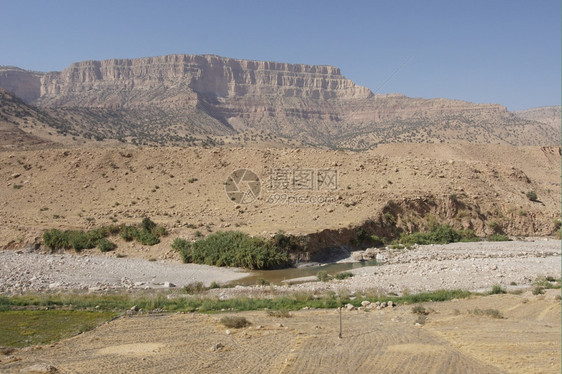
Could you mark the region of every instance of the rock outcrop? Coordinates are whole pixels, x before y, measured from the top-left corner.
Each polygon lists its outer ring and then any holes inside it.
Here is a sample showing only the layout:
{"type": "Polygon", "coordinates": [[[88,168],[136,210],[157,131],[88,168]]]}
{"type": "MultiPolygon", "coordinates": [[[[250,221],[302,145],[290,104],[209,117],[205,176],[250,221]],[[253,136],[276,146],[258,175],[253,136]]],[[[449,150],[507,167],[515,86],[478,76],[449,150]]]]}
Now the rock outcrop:
{"type": "Polygon", "coordinates": [[[41,80],[43,73],[39,73],[28,71],[15,67],[0,67],[0,87],[12,92],[20,98],[29,103],[39,98],[40,94],[41,80]]]}
{"type": "Polygon", "coordinates": [[[377,95],[345,78],[337,67],[240,60],[210,55],[169,55],[158,57],[77,62],[60,72],[40,73],[28,72],[15,68],[0,68],[0,86],[12,91],[29,103],[50,110],[51,115],[64,119],[68,125],[61,130],[66,134],[98,139],[115,138],[125,141],[181,145],[190,140],[189,136],[232,136],[238,133],[255,133],[264,141],[273,137],[296,139],[305,144],[354,149],[366,149],[388,142],[452,142],[499,143],[519,145],[554,145],[557,131],[545,124],[516,117],[502,106],[495,104],[475,104],[456,100],[411,98],[401,95],[377,95]]]}

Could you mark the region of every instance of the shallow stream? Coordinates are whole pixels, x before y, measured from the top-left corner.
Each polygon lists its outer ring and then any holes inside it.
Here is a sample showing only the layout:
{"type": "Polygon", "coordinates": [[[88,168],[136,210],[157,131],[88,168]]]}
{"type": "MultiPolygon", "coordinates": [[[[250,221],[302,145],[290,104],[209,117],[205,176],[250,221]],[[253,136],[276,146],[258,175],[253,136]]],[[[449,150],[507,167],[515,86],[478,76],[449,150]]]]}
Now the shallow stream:
{"type": "Polygon", "coordinates": [[[373,266],[378,264],[374,259],[370,261],[348,263],[341,263],[321,264],[309,266],[303,266],[272,270],[268,270],[252,271],[251,275],[236,281],[233,283],[244,285],[250,285],[257,284],[261,278],[273,284],[280,284],[284,281],[288,281],[294,279],[311,276],[316,276],[318,272],[322,270],[327,272],[328,274],[333,275],[337,273],[367,266],[373,266]]]}

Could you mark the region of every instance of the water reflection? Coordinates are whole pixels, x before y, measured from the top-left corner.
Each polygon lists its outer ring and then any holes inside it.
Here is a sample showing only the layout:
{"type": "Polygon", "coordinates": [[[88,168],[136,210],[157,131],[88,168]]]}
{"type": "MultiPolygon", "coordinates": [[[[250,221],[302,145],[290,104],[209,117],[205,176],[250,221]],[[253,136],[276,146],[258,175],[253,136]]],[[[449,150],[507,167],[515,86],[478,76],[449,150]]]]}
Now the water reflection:
{"type": "Polygon", "coordinates": [[[377,264],[376,260],[367,261],[350,263],[335,263],[323,265],[281,269],[275,270],[252,271],[251,275],[236,281],[235,284],[248,285],[252,285],[257,283],[259,279],[264,279],[273,284],[280,284],[284,281],[309,276],[316,276],[319,270],[326,271],[328,274],[333,275],[337,273],[367,266],[373,266],[377,264]]]}

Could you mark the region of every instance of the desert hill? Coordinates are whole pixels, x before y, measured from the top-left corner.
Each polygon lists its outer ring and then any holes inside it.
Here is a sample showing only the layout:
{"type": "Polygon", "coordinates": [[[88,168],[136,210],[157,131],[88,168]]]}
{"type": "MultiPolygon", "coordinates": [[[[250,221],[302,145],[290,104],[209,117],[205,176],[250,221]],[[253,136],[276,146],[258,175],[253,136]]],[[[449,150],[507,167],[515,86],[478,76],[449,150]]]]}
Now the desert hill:
{"type": "Polygon", "coordinates": [[[45,139],[28,133],[24,130],[31,128],[35,129],[46,128],[53,130],[47,123],[55,120],[46,116],[38,110],[26,104],[10,92],[0,88],[0,148],[9,148],[20,149],[31,146],[47,145],[49,142],[45,139]]]}
{"type": "Polygon", "coordinates": [[[151,145],[200,145],[266,143],[290,145],[292,140],[315,147],[360,150],[370,149],[382,144],[401,142],[427,143],[458,142],[522,145],[558,145],[559,130],[543,123],[518,117],[496,104],[477,104],[455,100],[411,98],[399,94],[377,95],[345,78],[337,67],[240,60],[210,55],[170,55],[158,57],[77,62],[60,72],[39,73],[8,67],[0,67],[0,86],[10,91],[64,123],[57,130],[58,134],[80,140],[103,141],[151,145]]]}
{"type": "Polygon", "coordinates": [[[289,234],[309,235],[318,248],[349,243],[360,226],[382,236],[392,236],[400,232],[426,228],[432,218],[459,228],[471,228],[481,237],[500,231],[513,236],[553,235],[559,215],[560,179],[560,152],[558,147],[524,147],[459,144],[394,144],[363,152],[281,148],[277,149],[215,147],[167,148],[80,148],[3,152],[0,164],[0,179],[5,181],[0,187],[0,219],[5,223],[0,230],[0,247],[19,247],[38,241],[43,231],[52,228],[86,228],[118,223],[137,223],[146,216],[167,227],[172,234],[158,248],[167,253],[171,239],[179,236],[192,239],[219,230],[240,230],[256,235],[271,235],[282,229],[289,234]],[[227,191],[227,177],[237,169],[250,169],[260,178],[261,190],[257,199],[243,202],[227,191]],[[320,172],[332,173],[333,185],[320,184],[318,177],[320,172]],[[294,185],[294,177],[309,173],[310,188],[306,187],[306,179],[294,185]],[[535,191],[539,201],[530,201],[526,194],[535,191]]]}
{"type": "Polygon", "coordinates": [[[554,128],[560,130],[561,124],[561,106],[547,106],[545,107],[540,107],[514,112],[515,115],[521,118],[529,120],[536,121],[550,125],[554,128]]]}

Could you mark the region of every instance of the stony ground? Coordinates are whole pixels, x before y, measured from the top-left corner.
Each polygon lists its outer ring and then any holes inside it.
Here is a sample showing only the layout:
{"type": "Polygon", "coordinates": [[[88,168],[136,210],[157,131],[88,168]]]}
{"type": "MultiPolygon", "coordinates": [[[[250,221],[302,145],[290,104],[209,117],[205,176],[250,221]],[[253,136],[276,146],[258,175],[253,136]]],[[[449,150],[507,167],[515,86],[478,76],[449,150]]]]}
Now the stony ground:
{"type": "MultiPolygon", "coordinates": [[[[324,292],[328,290],[347,290],[352,292],[376,289],[383,293],[417,292],[426,290],[449,289],[484,290],[498,284],[508,288],[528,287],[538,276],[551,276],[560,279],[561,269],[561,241],[542,239],[524,241],[459,243],[444,245],[431,245],[399,250],[378,250],[380,265],[363,267],[352,270],[355,276],[341,281],[319,282],[313,277],[298,279],[307,282],[290,285],[243,287],[216,289],[211,292],[225,298],[243,294],[286,293],[301,291],[324,292]]],[[[150,261],[138,258],[118,258],[109,256],[67,253],[63,254],[52,254],[8,250],[0,252],[0,293],[13,293],[70,290],[101,292],[112,290],[179,288],[194,282],[202,282],[206,285],[215,282],[222,284],[250,275],[240,269],[211,267],[202,265],[184,264],[169,260],[150,261]]]]}

